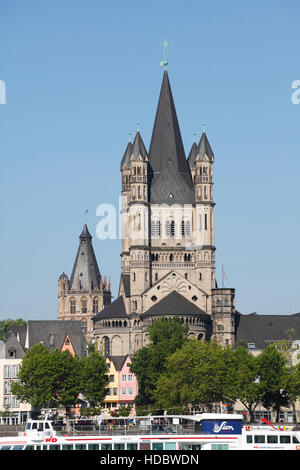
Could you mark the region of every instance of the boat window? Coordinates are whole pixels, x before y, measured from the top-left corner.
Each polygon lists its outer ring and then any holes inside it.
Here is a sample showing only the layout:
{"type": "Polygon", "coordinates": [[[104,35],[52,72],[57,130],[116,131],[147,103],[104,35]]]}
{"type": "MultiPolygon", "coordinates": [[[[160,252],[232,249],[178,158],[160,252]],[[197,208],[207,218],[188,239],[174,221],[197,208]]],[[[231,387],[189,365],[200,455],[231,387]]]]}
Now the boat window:
{"type": "MultiPolygon", "coordinates": [[[[165,450],[176,450],[176,443],[171,443],[167,442],[166,444],[165,442],[165,450]]],[[[196,450],[200,450],[200,447],[200,446],[196,446],[199,447],[199,449],[196,450]]]]}
{"type": "Polygon", "coordinates": [[[26,445],[25,450],[34,450],[34,446],[32,445],[26,445]]]}
{"type": "Polygon", "coordinates": [[[26,430],[30,430],[31,426],[31,423],[27,423],[26,426],[26,430]]]}
{"type": "Polygon", "coordinates": [[[88,450],[99,450],[99,444],[88,444],[88,450]]]}
{"type": "Polygon", "coordinates": [[[46,422],[45,425],[45,429],[50,429],[49,423],[46,422]]]}
{"type": "Polygon", "coordinates": [[[112,444],[101,444],[101,450],[112,450],[112,444]]]}
{"type": "Polygon", "coordinates": [[[60,450],[60,445],[54,444],[53,445],[49,445],[49,450],[60,450]]]}
{"type": "Polygon", "coordinates": [[[75,444],[75,450],[86,450],[86,444],[75,444]]]}
{"type": "Polygon", "coordinates": [[[293,436],[293,440],[292,438],[293,443],[299,443],[299,442],[298,438],[294,435],[293,436]]]}
{"type": "Polygon", "coordinates": [[[115,443],[114,446],[114,450],[125,450],[125,444],[115,443]]]}
{"type": "Polygon", "coordinates": [[[13,450],[23,450],[23,445],[15,445],[14,447],[13,445],[13,450]]]}
{"type": "Polygon", "coordinates": [[[73,445],[71,444],[63,444],[62,446],[62,450],[73,450],[73,445]]]}
{"type": "Polygon", "coordinates": [[[211,450],[229,450],[229,445],[227,444],[212,444],[211,446],[211,450]]]}
{"type": "Polygon", "coordinates": [[[280,436],[280,443],[285,444],[290,444],[291,442],[291,436],[289,435],[285,436],[287,435],[284,435],[280,436]]]}
{"type": "Polygon", "coordinates": [[[138,450],[138,444],[136,443],[127,443],[127,450],[138,450]]]}
{"type": "Polygon", "coordinates": [[[152,450],[163,450],[163,443],[153,443],[152,446],[152,450]]]}
{"type": "Polygon", "coordinates": [[[254,442],[257,443],[265,443],[265,436],[263,435],[254,435],[254,442]]]}
{"type": "Polygon", "coordinates": [[[37,429],[37,424],[39,423],[32,423],[32,430],[35,429],[37,429]]]}
{"type": "Polygon", "coordinates": [[[43,423],[39,423],[38,427],[38,431],[43,431],[43,423]]]}
{"type": "Polygon", "coordinates": [[[0,450],[10,450],[11,446],[2,446],[0,450]]]}
{"type": "Polygon", "coordinates": [[[267,443],[273,444],[277,444],[278,442],[278,436],[276,435],[267,435],[267,443]]]}
{"type": "Polygon", "coordinates": [[[246,439],[247,444],[251,444],[253,441],[253,436],[252,435],[248,435],[247,434],[246,439]]]}

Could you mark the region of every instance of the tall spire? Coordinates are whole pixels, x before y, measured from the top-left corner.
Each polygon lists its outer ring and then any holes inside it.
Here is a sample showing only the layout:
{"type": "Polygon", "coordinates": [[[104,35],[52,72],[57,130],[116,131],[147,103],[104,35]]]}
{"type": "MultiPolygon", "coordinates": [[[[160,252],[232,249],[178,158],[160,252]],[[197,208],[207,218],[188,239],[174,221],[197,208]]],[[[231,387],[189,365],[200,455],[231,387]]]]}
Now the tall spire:
{"type": "Polygon", "coordinates": [[[92,244],[92,237],[90,233],[86,224],[85,223],[81,235],[79,236],[80,242],[72,273],[70,280],[70,289],[74,290],[78,290],[78,286],[80,286],[80,289],[89,290],[91,285],[93,289],[99,288],[100,284],[100,273],[97,262],[94,252],[92,244]]]}
{"type": "Polygon", "coordinates": [[[194,190],[189,167],[186,158],[175,107],[167,71],[165,69],[164,73],[155,120],[149,152],[149,161],[152,173],[153,179],[151,186],[151,202],[158,203],[193,203],[193,198],[194,190]],[[168,200],[171,193],[172,201],[168,200]]]}

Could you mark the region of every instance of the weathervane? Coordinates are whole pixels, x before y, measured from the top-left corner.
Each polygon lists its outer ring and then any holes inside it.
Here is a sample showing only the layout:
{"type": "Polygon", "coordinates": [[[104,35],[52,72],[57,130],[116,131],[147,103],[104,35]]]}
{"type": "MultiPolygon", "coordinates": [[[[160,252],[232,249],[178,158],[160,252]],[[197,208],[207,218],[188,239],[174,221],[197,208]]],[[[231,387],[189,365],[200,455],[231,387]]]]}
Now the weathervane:
{"type": "Polygon", "coordinates": [[[163,47],[163,53],[164,61],[163,59],[160,63],[161,66],[164,66],[165,70],[167,70],[168,60],[168,48],[171,44],[165,39],[164,40],[160,45],[164,46],[163,47]]]}

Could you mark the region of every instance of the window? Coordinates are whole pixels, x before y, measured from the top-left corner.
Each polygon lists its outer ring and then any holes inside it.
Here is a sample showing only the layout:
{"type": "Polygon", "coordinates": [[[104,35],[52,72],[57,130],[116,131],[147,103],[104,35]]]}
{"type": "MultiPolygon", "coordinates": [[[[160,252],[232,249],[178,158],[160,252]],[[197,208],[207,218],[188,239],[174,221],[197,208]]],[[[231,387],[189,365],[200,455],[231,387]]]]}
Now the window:
{"type": "Polygon", "coordinates": [[[116,396],[117,396],[118,392],[118,389],[117,388],[113,388],[113,395],[116,396]]]}
{"type": "Polygon", "coordinates": [[[257,444],[264,443],[265,443],[265,435],[254,435],[254,443],[259,443],[257,444]]]}
{"type": "Polygon", "coordinates": [[[98,313],[99,303],[99,302],[98,298],[94,298],[93,301],[93,313],[98,313]]]}
{"type": "Polygon", "coordinates": [[[106,357],[110,355],[110,342],[108,337],[104,337],[103,339],[104,343],[104,353],[106,357]]]}
{"type": "Polygon", "coordinates": [[[72,314],[76,313],[76,301],[75,299],[71,299],[70,302],[70,313],[72,314]]]}
{"type": "Polygon", "coordinates": [[[128,388],[128,393],[129,395],[133,395],[133,388],[131,387],[128,388]]]}
{"type": "Polygon", "coordinates": [[[12,367],[12,373],[13,378],[17,378],[19,371],[19,369],[20,365],[18,364],[14,364],[12,367]]]}
{"type": "Polygon", "coordinates": [[[291,436],[289,435],[282,435],[284,436],[280,436],[280,443],[283,444],[290,444],[291,442],[291,436]]]}
{"type": "Polygon", "coordinates": [[[82,299],[81,302],[81,309],[82,313],[87,313],[87,301],[86,299],[82,299]]]}
{"type": "Polygon", "coordinates": [[[10,366],[8,365],[4,365],[4,378],[10,378],[10,366]]]}
{"type": "Polygon", "coordinates": [[[267,443],[276,444],[278,443],[278,436],[276,435],[268,435],[267,438],[267,443]]]}
{"type": "Polygon", "coordinates": [[[126,381],[126,375],[122,375],[122,381],[126,381]]]}
{"type": "Polygon", "coordinates": [[[110,375],[109,378],[109,382],[114,382],[114,375],[110,375]]]}
{"type": "Polygon", "coordinates": [[[128,374],[128,380],[130,383],[133,379],[133,378],[132,374],[128,374]]]}
{"type": "Polygon", "coordinates": [[[205,219],[204,223],[205,227],[204,227],[206,231],[207,229],[207,214],[205,214],[205,219]]]}
{"type": "Polygon", "coordinates": [[[167,220],[166,225],[166,236],[167,238],[174,237],[175,233],[175,221],[173,220],[167,220]]]}
{"type": "Polygon", "coordinates": [[[158,220],[151,220],[151,236],[154,238],[158,238],[160,236],[161,228],[160,221],[158,220]]]}
{"type": "Polygon", "coordinates": [[[191,234],[191,224],[190,220],[182,220],[181,223],[181,233],[182,237],[187,237],[189,238],[191,234]]]}
{"type": "Polygon", "coordinates": [[[126,388],[122,388],[121,391],[122,395],[126,395],[126,388]]]}
{"type": "Polygon", "coordinates": [[[247,444],[251,444],[253,442],[252,435],[248,435],[247,434],[246,439],[247,444]]]}

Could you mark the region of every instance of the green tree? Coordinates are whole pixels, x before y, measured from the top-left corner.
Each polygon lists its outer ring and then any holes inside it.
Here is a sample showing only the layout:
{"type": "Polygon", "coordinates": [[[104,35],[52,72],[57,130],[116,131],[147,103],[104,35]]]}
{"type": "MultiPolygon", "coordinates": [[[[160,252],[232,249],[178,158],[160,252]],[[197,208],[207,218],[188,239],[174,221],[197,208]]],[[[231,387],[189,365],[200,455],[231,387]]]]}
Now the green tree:
{"type": "Polygon", "coordinates": [[[258,361],[257,356],[252,355],[249,351],[242,346],[240,346],[234,352],[236,364],[234,388],[234,397],[238,398],[249,412],[251,421],[255,420],[253,414],[255,409],[261,400],[262,392],[261,385],[258,379],[258,361]]]}
{"type": "Polygon", "coordinates": [[[267,409],[275,409],[277,413],[276,417],[276,421],[279,422],[279,415],[281,406],[288,406],[288,399],[287,392],[284,387],[286,383],[286,370],[287,361],[283,353],[278,350],[276,344],[267,346],[258,357],[258,377],[262,391],[261,399],[263,406],[267,409]]]}
{"type": "Polygon", "coordinates": [[[19,326],[26,325],[26,321],[21,318],[17,318],[16,320],[9,319],[3,320],[0,321],[0,340],[4,340],[5,334],[7,332],[14,326],[19,326]]]}
{"type": "Polygon", "coordinates": [[[87,401],[91,402],[92,406],[96,406],[100,404],[104,399],[108,391],[107,386],[109,379],[107,372],[106,362],[105,358],[101,355],[95,350],[94,350],[89,353],[89,355],[80,359],[80,386],[81,392],[84,396],[87,401]]]}
{"type": "Polygon", "coordinates": [[[155,389],[158,378],[165,371],[165,364],[167,357],[183,346],[187,341],[188,326],[182,324],[178,316],[171,319],[161,318],[156,320],[148,329],[149,332],[150,344],[138,350],[133,356],[130,368],[137,378],[139,386],[139,391],[135,401],[139,405],[146,405],[154,403],[153,393],[155,389]]]}
{"type": "Polygon", "coordinates": [[[235,380],[235,361],[233,352],[230,347],[223,348],[214,342],[204,342],[191,339],[167,359],[165,372],[159,377],[154,395],[157,405],[166,408],[191,404],[205,403],[210,408],[213,403],[235,398],[233,391],[233,384],[235,380]]]}

